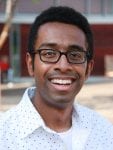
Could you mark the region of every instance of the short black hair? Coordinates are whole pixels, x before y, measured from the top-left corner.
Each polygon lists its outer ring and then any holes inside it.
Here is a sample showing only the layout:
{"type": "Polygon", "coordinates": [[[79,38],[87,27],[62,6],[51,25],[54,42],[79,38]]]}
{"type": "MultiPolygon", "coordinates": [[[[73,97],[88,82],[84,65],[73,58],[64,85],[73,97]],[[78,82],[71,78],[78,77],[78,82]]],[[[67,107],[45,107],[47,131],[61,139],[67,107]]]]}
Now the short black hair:
{"type": "Polygon", "coordinates": [[[72,8],[65,6],[57,6],[55,7],[51,7],[44,11],[39,15],[36,18],[33,24],[32,24],[29,36],[28,43],[28,51],[31,55],[34,50],[35,43],[38,33],[39,27],[44,24],[50,22],[58,22],[74,25],[81,29],[84,33],[86,37],[86,39],[88,43],[88,49],[87,49],[89,53],[88,61],[89,59],[90,61],[93,57],[93,36],[90,25],[89,24],[85,16],[84,16],[79,12],[75,10],[72,8]]]}

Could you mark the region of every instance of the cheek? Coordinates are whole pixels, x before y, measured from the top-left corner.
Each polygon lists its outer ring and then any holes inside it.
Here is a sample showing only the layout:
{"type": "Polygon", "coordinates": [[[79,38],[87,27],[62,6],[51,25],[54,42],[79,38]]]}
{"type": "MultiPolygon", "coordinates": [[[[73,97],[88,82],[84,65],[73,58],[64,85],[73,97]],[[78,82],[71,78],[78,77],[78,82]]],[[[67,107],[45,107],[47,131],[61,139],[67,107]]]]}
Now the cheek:
{"type": "Polygon", "coordinates": [[[88,64],[79,64],[81,65],[77,65],[75,68],[75,72],[78,74],[79,78],[78,82],[76,83],[78,83],[78,87],[83,85],[86,79],[87,65],[88,64]]]}
{"type": "Polygon", "coordinates": [[[45,70],[42,64],[41,66],[39,63],[35,63],[34,68],[34,75],[35,79],[37,79],[41,80],[42,76],[43,78],[44,70],[45,70]]]}
{"type": "Polygon", "coordinates": [[[38,59],[35,59],[34,64],[34,76],[36,81],[39,82],[44,82],[44,81],[46,78],[46,76],[50,67],[49,65],[42,62],[38,59]]]}
{"type": "Polygon", "coordinates": [[[85,63],[83,64],[81,64],[75,65],[74,70],[78,73],[80,77],[84,77],[86,73],[87,68],[87,64],[85,63]]]}

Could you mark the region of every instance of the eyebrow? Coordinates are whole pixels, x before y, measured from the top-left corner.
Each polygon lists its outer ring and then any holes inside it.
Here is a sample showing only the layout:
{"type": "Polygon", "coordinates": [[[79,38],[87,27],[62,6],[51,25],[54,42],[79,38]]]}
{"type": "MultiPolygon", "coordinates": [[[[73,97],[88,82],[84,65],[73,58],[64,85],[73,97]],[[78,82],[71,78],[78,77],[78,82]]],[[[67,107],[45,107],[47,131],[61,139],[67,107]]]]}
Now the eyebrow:
{"type": "Polygon", "coordinates": [[[70,49],[77,49],[82,51],[86,51],[84,48],[78,45],[71,45],[67,48],[70,49]]]}
{"type": "Polygon", "coordinates": [[[58,45],[55,43],[44,43],[40,45],[39,48],[39,49],[46,46],[47,47],[54,47],[58,45]]]}
{"type": "MultiPolygon", "coordinates": [[[[39,49],[43,47],[54,47],[52,48],[57,47],[58,47],[58,44],[56,43],[44,43],[40,45],[39,49]]],[[[81,50],[86,51],[84,48],[78,45],[74,44],[70,45],[66,48],[70,50],[73,49],[77,49],[83,51],[81,50]]]]}

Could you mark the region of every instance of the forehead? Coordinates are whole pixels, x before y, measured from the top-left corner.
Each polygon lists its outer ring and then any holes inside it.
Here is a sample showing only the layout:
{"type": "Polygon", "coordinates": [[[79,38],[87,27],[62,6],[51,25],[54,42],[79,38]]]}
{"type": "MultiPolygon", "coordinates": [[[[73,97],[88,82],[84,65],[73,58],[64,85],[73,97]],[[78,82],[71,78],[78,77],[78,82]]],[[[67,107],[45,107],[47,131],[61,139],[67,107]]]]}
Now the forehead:
{"type": "Polygon", "coordinates": [[[79,28],[77,26],[63,23],[55,22],[50,23],[50,22],[48,23],[44,23],[46,24],[41,25],[38,31],[38,35],[37,37],[35,46],[38,47],[43,43],[55,43],[59,45],[65,46],[72,45],[78,45],[84,48],[85,48],[86,42],[86,40],[84,32],[79,28]]]}

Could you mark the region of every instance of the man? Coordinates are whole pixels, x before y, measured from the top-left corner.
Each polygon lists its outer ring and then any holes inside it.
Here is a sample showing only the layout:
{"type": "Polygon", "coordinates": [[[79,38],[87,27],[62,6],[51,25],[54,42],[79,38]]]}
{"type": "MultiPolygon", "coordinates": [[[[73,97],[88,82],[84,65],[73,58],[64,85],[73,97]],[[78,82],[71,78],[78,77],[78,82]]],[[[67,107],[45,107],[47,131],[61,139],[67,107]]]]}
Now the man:
{"type": "Polygon", "coordinates": [[[78,12],[70,8],[66,7],[53,7],[46,10],[39,15],[36,19],[31,28],[29,38],[29,42],[28,51],[26,56],[26,60],[29,73],[35,79],[36,87],[31,87],[26,90],[20,103],[14,108],[5,113],[4,117],[1,119],[0,136],[0,142],[1,150],[32,150],[30,149],[37,150],[104,150],[113,150],[113,126],[104,119],[94,112],[84,107],[74,103],[76,96],[79,92],[83,85],[85,81],[89,76],[93,67],[93,39],[91,30],[89,25],[85,17],[78,12]]]}

